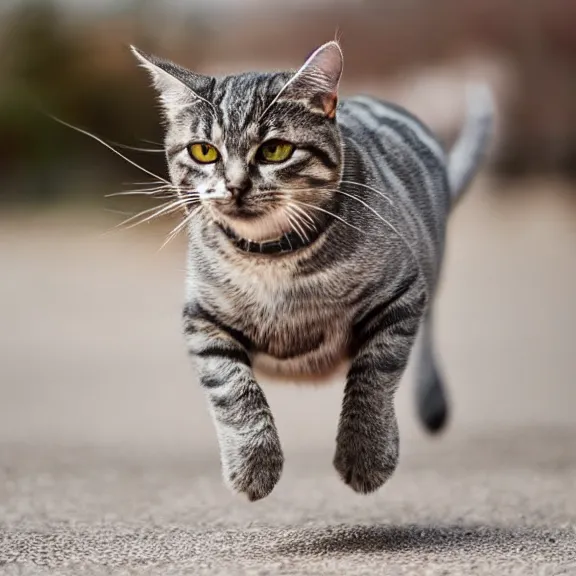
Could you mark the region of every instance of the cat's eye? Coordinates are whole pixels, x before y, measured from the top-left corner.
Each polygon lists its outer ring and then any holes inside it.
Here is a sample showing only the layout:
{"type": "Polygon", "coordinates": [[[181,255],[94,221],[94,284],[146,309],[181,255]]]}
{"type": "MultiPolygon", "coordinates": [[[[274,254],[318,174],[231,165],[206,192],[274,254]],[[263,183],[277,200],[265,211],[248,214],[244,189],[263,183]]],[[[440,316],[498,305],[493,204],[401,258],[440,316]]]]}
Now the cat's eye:
{"type": "Polygon", "coordinates": [[[213,145],[203,142],[192,144],[189,148],[189,152],[192,158],[197,162],[207,164],[216,162],[219,159],[220,155],[217,149],[213,145]]]}
{"type": "Polygon", "coordinates": [[[294,151],[294,145],[288,142],[280,140],[271,140],[263,144],[258,151],[258,156],[261,161],[268,163],[279,163],[288,160],[292,155],[294,151]]]}

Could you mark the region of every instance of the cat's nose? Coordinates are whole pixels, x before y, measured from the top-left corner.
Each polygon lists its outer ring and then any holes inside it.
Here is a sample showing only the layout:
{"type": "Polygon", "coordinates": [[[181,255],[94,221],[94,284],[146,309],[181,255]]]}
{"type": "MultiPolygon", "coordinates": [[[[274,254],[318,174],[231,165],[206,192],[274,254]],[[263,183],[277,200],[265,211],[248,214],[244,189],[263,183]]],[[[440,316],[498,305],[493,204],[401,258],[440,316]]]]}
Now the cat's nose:
{"type": "Polygon", "coordinates": [[[236,199],[240,198],[245,195],[251,190],[252,184],[249,179],[244,179],[240,181],[230,182],[226,183],[226,189],[231,193],[232,197],[236,199]]]}

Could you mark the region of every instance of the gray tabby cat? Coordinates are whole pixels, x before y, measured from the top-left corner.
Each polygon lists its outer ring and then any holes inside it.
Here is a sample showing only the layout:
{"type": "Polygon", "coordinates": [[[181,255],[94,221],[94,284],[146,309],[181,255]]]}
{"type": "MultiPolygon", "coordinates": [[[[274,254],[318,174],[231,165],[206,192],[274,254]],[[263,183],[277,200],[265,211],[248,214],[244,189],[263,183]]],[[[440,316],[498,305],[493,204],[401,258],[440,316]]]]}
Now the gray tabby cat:
{"type": "Polygon", "coordinates": [[[188,348],[211,407],[219,441],[224,477],[230,487],[253,501],[268,496],[281,476],[283,455],[273,416],[254,373],[318,379],[345,365],[347,375],[333,463],[345,483],[358,492],[369,493],[380,487],[397,468],[399,439],[393,399],[420,327],[422,331],[418,388],[420,414],[429,430],[440,429],[447,415],[446,401],[432,352],[430,308],[440,272],[448,214],[477,169],[488,140],[492,118],[491,97],[486,87],[476,91],[465,127],[454,148],[447,155],[433,134],[406,110],[365,96],[338,102],[338,87],[344,62],[338,43],[330,42],[317,49],[297,72],[247,73],[219,78],[206,77],[133,49],[141,64],[149,71],[160,94],[166,121],[165,146],[171,181],[181,196],[195,198],[199,207],[189,212],[189,253],[184,328],[188,348]]]}

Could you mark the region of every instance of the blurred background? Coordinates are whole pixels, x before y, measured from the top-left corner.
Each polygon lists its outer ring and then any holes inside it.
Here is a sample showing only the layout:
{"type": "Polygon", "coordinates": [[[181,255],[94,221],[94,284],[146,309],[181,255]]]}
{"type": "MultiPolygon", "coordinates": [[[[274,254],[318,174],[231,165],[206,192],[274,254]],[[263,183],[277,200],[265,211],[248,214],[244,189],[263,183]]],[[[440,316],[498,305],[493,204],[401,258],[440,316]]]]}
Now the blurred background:
{"type": "MultiPolygon", "coordinates": [[[[316,46],[338,35],[345,53],[344,93],[367,92],[407,105],[449,142],[463,120],[464,86],[469,79],[484,79],[492,85],[498,104],[498,130],[488,164],[452,220],[438,314],[439,349],[448,378],[454,410],[451,431],[483,433],[494,428],[574,425],[576,313],[573,297],[576,292],[576,3],[559,0],[525,0],[519,12],[517,0],[351,0],[331,1],[191,0],[1,0],[0,7],[0,441],[11,442],[184,446],[217,458],[215,440],[200,391],[195,386],[180,337],[180,308],[183,296],[184,238],[158,251],[174,220],[109,234],[122,219],[152,205],[150,200],[106,198],[111,193],[138,187],[149,178],[94,141],[50,119],[50,114],[110,141],[153,151],[121,150],[150,171],[165,175],[158,110],[147,76],[136,65],[128,49],[130,43],[203,73],[222,74],[249,69],[297,68],[316,46]]],[[[332,449],[342,384],[331,387],[304,389],[270,387],[267,392],[277,412],[286,447],[297,450],[332,449]]],[[[409,383],[399,393],[402,427],[418,436],[409,383]]]]}
{"type": "Polygon", "coordinates": [[[130,564],[132,573],[185,574],[323,574],[414,573],[418,564],[428,574],[573,574],[576,515],[576,353],[576,1],[559,0],[23,0],[0,0],[0,564],[15,574],[101,574],[130,564]],[[158,108],[147,75],[134,63],[129,43],[210,75],[253,69],[297,68],[315,47],[338,36],[346,56],[342,93],[366,92],[403,104],[424,119],[449,144],[462,122],[466,82],[480,78],[492,86],[498,105],[497,132],[488,162],[450,221],[443,280],[436,309],[437,349],[449,389],[451,420],[440,438],[424,435],[415,416],[411,366],[396,396],[401,436],[401,464],[388,484],[371,497],[359,497],[341,482],[331,466],[344,378],[329,385],[308,387],[262,383],[276,419],[286,459],[283,476],[271,495],[256,505],[229,493],[221,480],[217,442],[207,407],[188,361],[181,332],[186,250],[184,234],[160,250],[177,217],[161,219],[130,229],[116,226],[127,218],[157,204],[151,198],[107,196],[141,187],[152,179],[93,140],[53,120],[51,115],[117,144],[151,150],[118,149],[153,173],[165,176],[158,108]]]}
{"type": "MultiPolygon", "coordinates": [[[[573,33],[576,3],[559,0],[527,0],[519,14],[514,0],[367,0],[296,2],[165,0],[5,0],[1,3],[0,70],[0,203],[92,199],[102,203],[102,185],[114,184],[131,171],[102,148],[57,125],[40,112],[48,112],[114,141],[137,146],[144,140],[161,141],[161,131],[146,77],[135,65],[127,46],[132,43],[199,71],[214,74],[251,69],[296,68],[316,45],[339,35],[346,57],[344,91],[367,91],[400,101],[416,111],[442,132],[457,125],[462,83],[468,76],[488,77],[498,94],[501,112],[501,136],[492,164],[498,176],[521,177],[553,173],[573,178],[576,164],[576,38],[573,33]]],[[[139,158],[159,171],[163,168],[162,158],[139,158]]]]}

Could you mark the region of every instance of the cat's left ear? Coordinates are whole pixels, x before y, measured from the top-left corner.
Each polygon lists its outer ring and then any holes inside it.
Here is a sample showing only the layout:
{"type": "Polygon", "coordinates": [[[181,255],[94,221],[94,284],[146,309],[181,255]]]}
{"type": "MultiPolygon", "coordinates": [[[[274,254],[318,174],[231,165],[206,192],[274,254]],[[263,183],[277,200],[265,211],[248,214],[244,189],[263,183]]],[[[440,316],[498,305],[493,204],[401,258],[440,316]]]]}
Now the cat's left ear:
{"type": "Polygon", "coordinates": [[[191,103],[198,99],[207,101],[203,93],[207,93],[213,80],[209,77],[194,73],[171,62],[147,54],[131,45],[132,52],[139,62],[149,73],[155,87],[159,93],[160,100],[166,112],[168,112],[191,103]]]}
{"type": "Polygon", "coordinates": [[[312,53],[312,54],[284,87],[279,95],[279,99],[306,100],[314,110],[319,111],[329,118],[335,118],[338,96],[338,88],[343,68],[343,55],[338,42],[332,41],[323,45],[312,53]]]}

